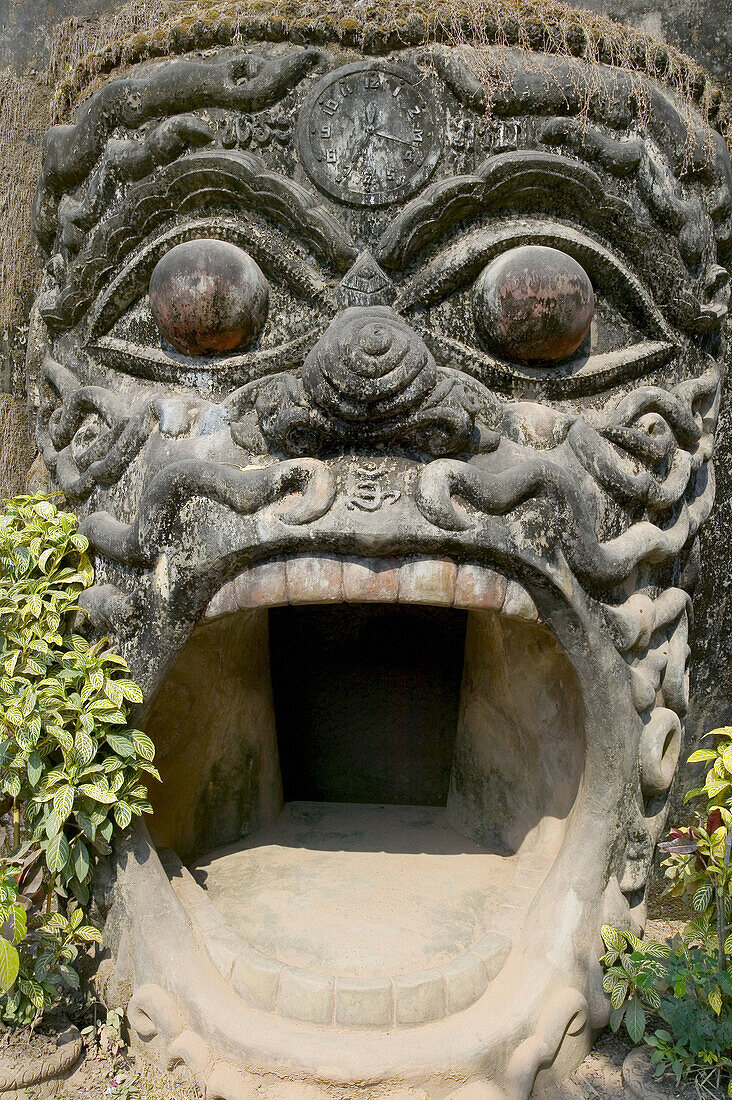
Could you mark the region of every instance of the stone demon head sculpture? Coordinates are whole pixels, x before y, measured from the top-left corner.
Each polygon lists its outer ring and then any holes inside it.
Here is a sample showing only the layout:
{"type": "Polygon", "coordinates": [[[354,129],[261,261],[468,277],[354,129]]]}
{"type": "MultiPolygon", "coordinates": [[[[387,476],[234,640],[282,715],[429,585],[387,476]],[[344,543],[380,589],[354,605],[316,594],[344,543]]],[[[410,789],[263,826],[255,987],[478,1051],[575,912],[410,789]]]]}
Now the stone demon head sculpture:
{"type": "Polygon", "coordinates": [[[712,446],[719,399],[731,224],[731,170],[725,142],[676,92],[644,75],[551,53],[373,39],[369,53],[314,25],[295,36],[262,24],[247,40],[203,42],[176,58],[149,59],[98,86],[69,123],[49,131],[34,218],[49,263],[32,321],[27,365],[39,444],[55,485],[67,495],[95,549],[97,580],[85,603],[95,630],[114,634],[147,696],[140,718],[157,743],[163,780],[150,824],[124,837],[100,899],[107,913],[107,982],[128,1004],[131,1028],[159,1059],[188,1064],[209,1097],[525,1100],[574,1068],[608,1013],[598,962],[601,923],[642,925],[646,879],[680,750],[686,704],[690,594],[699,565],[698,533],[713,504],[712,446]]]}

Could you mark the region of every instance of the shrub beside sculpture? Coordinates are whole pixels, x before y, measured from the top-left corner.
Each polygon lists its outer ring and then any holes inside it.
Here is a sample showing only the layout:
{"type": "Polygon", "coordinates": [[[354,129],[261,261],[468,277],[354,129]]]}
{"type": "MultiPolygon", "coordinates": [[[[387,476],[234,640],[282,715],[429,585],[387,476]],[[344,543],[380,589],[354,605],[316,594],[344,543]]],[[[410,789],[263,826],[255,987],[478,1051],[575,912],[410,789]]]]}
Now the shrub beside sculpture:
{"type": "Polygon", "coordinates": [[[607,951],[602,959],[606,972],[603,984],[612,1001],[610,1025],[616,1032],[622,1023],[634,1043],[645,1041],[653,1048],[651,1059],[657,1077],[672,1074],[678,1083],[684,1078],[700,1079],[707,1087],[720,1089],[725,1085],[732,1096],[732,924],[732,858],[732,768],[732,728],[726,727],[711,732],[712,746],[698,749],[690,756],[690,763],[706,762],[707,772],[703,786],[687,791],[686,799],[706,802],[694,815],[694,824],[670,830],[669,839],[660,845],[668,882],[666,894],[687,899],[695,915],[669,945],[637,937],[630,931],[608,927],[601,929],[607,951]]]}
{"type": "Polygon", "coordinates": [[[0,987],[4,993],[0,1010],[5,1021],[29,1023],[60,1000],[64,989],[79,989],[79,977],[74,965],[80,946],[103,939],[99,930],[84,920],[98,859],[110,855],[114,831],[127,827],[133,817],[149,811],[145,775],[157,776],[152,741],[128,724],[127,703],[142,701],[141,691],[130,677],[124,660],[109,649],[108,638],[92,644],[74,629],[79,616],[78,595],[94,581],[86,537],[78,533],[74,513],[61,511],[53,500],[40,494],[6,501],[0,519],[0,707],[2,711],[1,773],[3,794],[12,800],[14,831],[11,856],[0,869],[0,914],[5,934],[0,939],[0,987]]]}

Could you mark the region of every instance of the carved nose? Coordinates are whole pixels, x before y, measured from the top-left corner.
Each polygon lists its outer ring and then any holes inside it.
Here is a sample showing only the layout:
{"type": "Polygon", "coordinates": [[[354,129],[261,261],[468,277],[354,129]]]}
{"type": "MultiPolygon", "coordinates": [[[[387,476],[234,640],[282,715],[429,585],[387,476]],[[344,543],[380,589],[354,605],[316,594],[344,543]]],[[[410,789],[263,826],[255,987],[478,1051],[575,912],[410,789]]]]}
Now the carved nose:
{"type": "Polygon", "coordinates": [[[472,448],[477,404],[456,376],[442,374],[420,335],[387,305],[350,307],[337,316],[306,358],[299,378],[288,374],[277,375],[258,394],[256,409],[261,431],[270,445],[291,454],[314,454],[332,445],[353,447],[373,443],[406,444],[437,456],[472,448]]]}
{"type": "Polygon", "coordinates": [[[420,407],[436,384],[437,370],[434,360],[421,337],[388,306],[350,307],[337,317],[305,360],[302,375],[303,386],[310,399],[324,412],[341,420],[383,420],[401,416],[420,407]]]}

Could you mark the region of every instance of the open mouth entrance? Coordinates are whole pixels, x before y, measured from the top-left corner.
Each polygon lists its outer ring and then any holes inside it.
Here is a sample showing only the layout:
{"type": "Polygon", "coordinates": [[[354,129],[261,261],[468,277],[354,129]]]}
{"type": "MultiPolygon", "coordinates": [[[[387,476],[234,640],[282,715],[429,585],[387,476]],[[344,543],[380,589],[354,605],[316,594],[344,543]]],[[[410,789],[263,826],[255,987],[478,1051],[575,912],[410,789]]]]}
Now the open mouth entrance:
{"type": "Polygon", "coordinates": [[[270,611],[270,646],[272,679],[284,800],[445,806],[447,800],[458,715],[467,612],[438,607],[386,605],[340,604],[332,606],[283,607],[270,611]]]}
{"type": "Polygon", "coordinates": [[[166,858],[171,880],[204,949],[242,997],[259,1007],[310,1023],[365,1027],[410,1026],[460,1010],[480,997],[505,961],[524,914],[556,857],[581,780],[583,744],[580,698],[574,674],[550,632],[542,626],[489,612],[417,605],[335,603],[329,606],[288,606],[227,614],[196,628],[156,700],[146,726],[157,746],[164,783],[158,791],[151,831],[157,846],[174,852],[166,858]]]}

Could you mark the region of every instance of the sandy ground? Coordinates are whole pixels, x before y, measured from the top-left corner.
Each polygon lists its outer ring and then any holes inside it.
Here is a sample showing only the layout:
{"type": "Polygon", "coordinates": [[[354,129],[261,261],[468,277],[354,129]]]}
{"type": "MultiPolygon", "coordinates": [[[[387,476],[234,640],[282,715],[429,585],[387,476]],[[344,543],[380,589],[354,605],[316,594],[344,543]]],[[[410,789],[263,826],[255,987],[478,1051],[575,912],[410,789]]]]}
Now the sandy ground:
{"type": "MultiPolygon", "coordinates": [[[[14,1100],[128,1100],[201,1100],[201,1095],[186,1070],[180,1071],[175,1076],[162,1072],[141,1058],[133,1056],[124,1045],[120,1051],[105,1049],[92,1037],[86,1036],[85,1053],[70,1075],[16,1092],[0,1094],[14,1100]]],[[[26,1068],[30,1064],[47,1058],[56,1051],[56,1036],[68,1021],[49,1019],[32,1034],[26,1029],[4,1029],[0,1034],[0,1071],[3,1075],[26,1068]]]]}
{"type": "MultiPolygon", "coordinates": [[[[125,1050],[115,1057],[90,1047],[74,1071],[63,1079],[53,1081],[15,1093],[1,1094],[14,1100],[144,1100],[203,1100],[202,1096],[185,1070],[172,1077],[125,1050]]],[[[630,1042],[606,1032],[600,1036],[593,1051],[575,1073],[568,1087],[557,1090],[555,1098],[543,1093],[542,1100],[628,1100],[622,1086],[621,1069],[623,1061],[630,1049],[630,1042]]],[[[49,1031],[29,1038],[27,1031],[4,1032],[0,1037],[0,1067],[2,1072],[11,1067],[23,1067],[36,1058],[46,1056],[55,1049],[55,1035],[49,1031]]],[[[699,1095],[692,1084],[678,1090],[671,1081],[664,1090],[668,1100],[699,1100],[699,1095]]]]}

